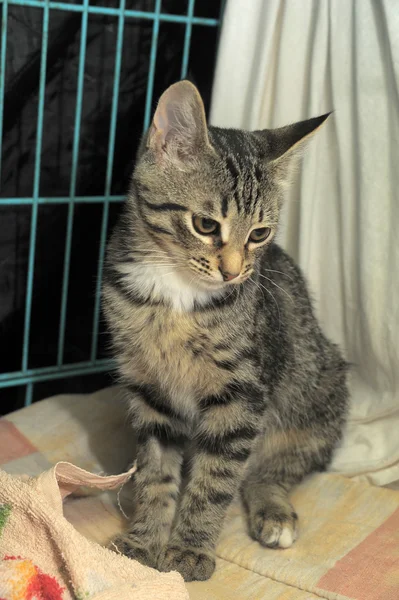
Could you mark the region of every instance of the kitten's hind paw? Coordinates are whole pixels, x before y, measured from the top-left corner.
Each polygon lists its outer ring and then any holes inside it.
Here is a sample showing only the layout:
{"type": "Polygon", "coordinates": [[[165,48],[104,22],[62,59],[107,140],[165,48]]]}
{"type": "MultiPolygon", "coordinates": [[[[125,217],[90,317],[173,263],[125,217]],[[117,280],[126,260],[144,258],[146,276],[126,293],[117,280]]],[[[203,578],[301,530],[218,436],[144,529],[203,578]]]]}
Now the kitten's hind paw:
{"type": "Polygon", "coordinates": [[[271,548],[287,548],[291,547],[297,537],[297,516],[295,512],[291,512],[289,515],[284,513],[278,515],[275,513],[269,516],[267,509],[263,509],[254,514],[249,515],[249,530],[251,537],[262,545],[271,548]]]}
{"type": "Polygon", "coordinates": [[[127,533],[126,534],[122,534],[113,539],[109,544],[109,549],[117,553],[122,554],[134,560],[136,560],[142,564],[153,568],[157,568],[157,553],[154,549],[148,548],[137,543],[135,539],[127,533]]]}
{"type": "Polygon", "coordinates": [[[207,552],[200,549],[189,549],[176,546],[169,546],[166,550],[164,555],[161,559],[158,568],[162,571],[166,572],[173,571],[178,571],[183,577],[186,582],[193,581],[204,581],[210,578],[214,571],[215,567],[215,558],[207,552]]]}

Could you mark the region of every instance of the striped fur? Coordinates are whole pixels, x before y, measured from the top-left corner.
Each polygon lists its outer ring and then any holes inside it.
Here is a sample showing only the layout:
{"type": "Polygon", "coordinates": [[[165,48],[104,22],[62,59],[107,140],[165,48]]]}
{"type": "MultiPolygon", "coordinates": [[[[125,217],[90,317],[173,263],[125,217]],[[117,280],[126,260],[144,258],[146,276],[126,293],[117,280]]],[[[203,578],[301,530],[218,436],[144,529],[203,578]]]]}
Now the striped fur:
{"type": "Polygon", "coordinates": [[[122,553],[162,570],[177,570],[188,580],[209,578],[214,570],[214,551],[227,508],[240,487],[250,535],[267,547],[289,547],[296,537],[297,516],[289,501],[287,492],[310,472],[325,469],[340,438],[347,408],[346,365],[337,347],[325,338],[315,319],[301,271],[274,241],[284,189],[294,157],[305,139],[323,122],[324,117],[278,130],[252,133],[206,127],[201,100],[194,86],[182,81],[165,92],[155,114],[153,124],[140,149],[129,196],[108,248],[103,290],[103,306],[112,335],[120,380],[125,389],[130,417],[139,441],[135,515],[128,531],[113,542],[122,553]],[[218,222],[217,234],[205,237],[194,229],[193,214],[218,222]],[[251,242],[248,236],[253,228],[270,228],[270,236],[260,243],[251,242]],[[182,490],[182,465],[185,458],[189,460],[189,477],[182,490]],[[225,272],[237,274],[230,282],[224,279],[225,272]]]}

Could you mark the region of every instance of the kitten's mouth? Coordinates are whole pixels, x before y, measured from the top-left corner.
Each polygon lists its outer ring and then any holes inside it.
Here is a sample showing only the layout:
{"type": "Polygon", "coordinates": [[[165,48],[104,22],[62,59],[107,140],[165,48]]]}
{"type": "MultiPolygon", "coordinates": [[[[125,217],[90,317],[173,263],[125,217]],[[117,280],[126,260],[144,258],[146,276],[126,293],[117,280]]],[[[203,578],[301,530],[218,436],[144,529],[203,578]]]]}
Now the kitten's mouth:
{"type": "Polygon", "coordinates": [[[237,277],[235,280],[227,281],[202,277],[196,273],[195,283],[200,287],[207,290],[212,291],[220,291],[228,289],[239,286],[242,283],[248,278],[246,277],[237,277]]]}
{"type": "Polygon", "coordinates": [[[199,286],[206,290],[215,291],[221,290],[227,287],[225,282],[209,279],[202,278],[197,276],[195,280],[195,282],[200,285],[199,286]]]}
{"type": "Polygon", "coordinates": [[[229,281],[222,281],[223,287],[228,287],[241,285],[243,283],[250,277],[253,272],[253,269],[250,270],[229,281]]]}
{"type": "Polygon", "coordinates": [[[188,278],[189,283],[204,290],[213,291],[221,291],[227,289],[231,289],[233,285],[236,287],[242,284],[250,277],[253,272],[253,268],[248,264],[241,274],[234,278],[226,279],[220,270],[218,272],[207,270],[204,264],[197,265],[197,261],[192,260],[188,264],[187,272],[184,268],[186,280],[188,278]]]}

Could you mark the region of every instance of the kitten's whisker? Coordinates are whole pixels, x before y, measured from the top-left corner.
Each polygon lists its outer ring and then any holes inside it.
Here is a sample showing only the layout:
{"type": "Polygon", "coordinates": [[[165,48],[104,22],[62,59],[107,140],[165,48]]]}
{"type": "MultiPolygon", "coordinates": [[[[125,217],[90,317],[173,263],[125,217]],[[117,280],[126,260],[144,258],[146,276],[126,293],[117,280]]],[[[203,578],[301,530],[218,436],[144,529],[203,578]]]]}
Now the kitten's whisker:
{"type": "Polygon", "coordinates": [[[153,260],[143,260],[142,262],[138,263],[137,262],[137,266],[153,265],[170,266],[184,266],[185,263],[184,263],[180,261],[175,261],[171,259],[167,260],[162,260],[158,258],[154,257],[153,256],[153,260]]]}
{"type": "Polygon", "coordinates": [[[151,250],[153,251],[144,252],[140,251],[132,253],[133,257],[134,255],[141,256],[150,256],[148,255],[155,256],[169,256],[169,254],[165,252],[161,251],[157,251],[151,250]]]}
{"type": "Polygon", "coordinates": [[[152,249],[142,249],[137,251],[137,253],[142,254],[146,254],[150,253],[155,254],[155,253],[160,254],[167,254],[167,252],[163,250],[151,248],[152,249]]]}
{"type": "Polygon", "coordinates": [[[144,260],[150,258],[169,260],[173,260],[170,256],[166,255],[146,254],[141,257],[140,260],[144,260]]]}
{"type": "Polygon", "coordinates": [[[149,265],[155,268],[169,267],[173,267],[176,266],[175,263],[155,263],[147,262],[142,264],[149,265]]]}
{"type": "Polygon", "coordinates": [[[153,259],[163,261],[173,261],[174,259],[169,256],[165,255],[146,255],[142,257],[141,256],[140,261],[144,262],[148,260],[149,258],[150,260],[153,259]]]}
{"type": "MultiPolygon", "coordinates": [[[[231,295],[235,293],[236,290],[233,285],[231,291],[225,298],[226,301],[231,295]]],[[[238,296],[240,292],[240,289],[238,289],[238,296]]]]}
{"type": "Polygon", "coordinates": [[[267,289],[264,285],[259,282],[255,281],[254,279],[250,278],[251,281],[256,285],[261,288],[265,290],[273,299],[276,305],[278,311],[279,321],[279,330],[280,332],[281,322],[281,316],[279,307],[278,303],[276,299],[270,290],[267,289]]]}
{"type": "Polygon", "coordinates": [[[271,283],[274,285],[284,293],[285,293],[293,304],[295,303],[291,295],[285,290],[271,279],[261,274],[259,274],[260,276],[265,278],[266,279],[271,283]]]}
{"type": "Polygon", "coordinates": [[[240,296],[241,290],[241,286],[238,287],[236,302],[235,300],[234,306],[234,310],[236,309],[240,296]]]}
{"type": "Polygon", "coordinates": [[[174,274],[180,271],[182,271],[186,270],[186,266],[184,265],[182,266],[170,265],[174,267],[173,270],[167,273],[163,273],[159,275],[162,277],[165,277],[163,276],[174,274]]]}
{"type": "MultiPolygon", "coordinates": [[[[293,277],[292,277],[286,273],[277,270],[269,269],[262,269],[268,272],[278,273],[287,277],[292,280],[293,280],[293,277]]],[[[264,277],[264,275],[260,274],[260,275],[264,277]]]]}
{"type": "Polygon", "coordinates": [[[165,277],[169,275],[171,275],[175,273],[176,273],[175,269],[174,271],[171,271],[167,273],[164,273],[160,274],[160,277],[165,277]]]}

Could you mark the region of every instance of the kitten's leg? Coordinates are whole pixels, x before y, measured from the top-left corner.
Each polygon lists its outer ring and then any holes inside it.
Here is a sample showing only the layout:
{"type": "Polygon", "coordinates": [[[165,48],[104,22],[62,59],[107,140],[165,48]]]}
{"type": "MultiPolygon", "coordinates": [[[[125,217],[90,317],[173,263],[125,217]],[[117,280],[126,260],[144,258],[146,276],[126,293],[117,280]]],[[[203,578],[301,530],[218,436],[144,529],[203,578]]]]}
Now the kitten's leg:
{"type": "Polygon", "coordinates": [[[111,544],[111,548],[115,549],[129,557],[149,566],[156,567],[158,557],[168,541],[174,516],[180,481],[180,472],[182,459],[181,454],[178,450],[172,447],[163,446],[155,437],[140,442],[137,458],[137,471],[134,477],[135,510],[133,519],[127,531],[119,535],[111,544]]]}
{"type": "MultiPolygon", "coordinates": [[[[178,431],[178,422],[170,416],[156,412],[157,398],[155,390],[141,389],[139,394],[137,389],[131,399],[134,426],[138,434],[137,471],[134,476],[134,494],[135,512],[128,530],[112,541],[110,547],[144,564],[156,567],[159,555],[168,541],[176,507],[181,478],[182,454],[182,438],[178,431]]],[[[167,411],[167,401],[162,410],[167,411]]]]}
{"type": "Polygon", "coordinates": [[[310,430],[306,431],[297,430],[272,434],[259,441],[251,457],[247,476],[242,486],[241,492],[248,519],[248,527],[250,536],[264,546],[275,548],[287,548],[291,546],[297,537],[297,523],[298,517],[289,499],[288,494],[293,485],[297,484],[307,475],[314,471],[323,471],[330,461],[334,445],[327,442],[326,438],[318,437],[310,430]]]}
{"type": "Polygon", "coordinates": [[[263,400],[253,401],[250,406],[250,398],[262,398],[262,392],[250,385],[243,385],[241,389],[236,385],[233,392],[230,387],[218,396],[204,399],[201,406],[201,420],[198,427],[189,481],[183,495],[176,522],[163,559],[158,566],[163,571],[178,570],[186,581],[205,580],[211,576],[215,567],[215,548],[227,509],[239,487],[254,440],[258,433],[259,415],[263,410],[263,400]]]}

